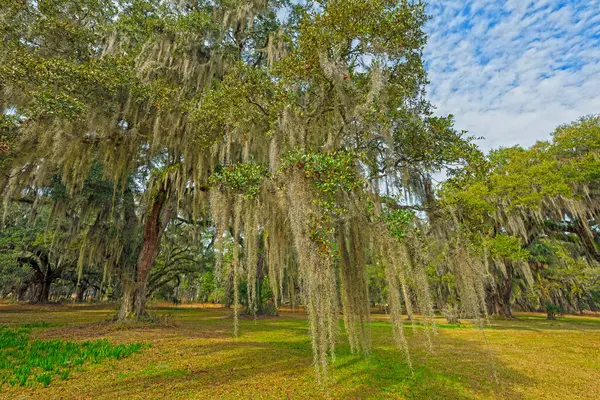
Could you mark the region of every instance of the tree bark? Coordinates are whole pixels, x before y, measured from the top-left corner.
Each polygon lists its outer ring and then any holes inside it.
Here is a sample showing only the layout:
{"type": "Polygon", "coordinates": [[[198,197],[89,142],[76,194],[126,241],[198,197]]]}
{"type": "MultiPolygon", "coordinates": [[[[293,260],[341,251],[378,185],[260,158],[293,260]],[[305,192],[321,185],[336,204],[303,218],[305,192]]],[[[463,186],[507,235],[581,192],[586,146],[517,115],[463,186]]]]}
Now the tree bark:
{"type": "Polygon", "coordinates": [[[39,303],[49,303],[49,298],[51,286],[55,276],[50,264],[47,254],[41,252],[37,254],[39,259],[40,259],[41,265],[40,265],[42,273],[42,284],[40,296],[39,303]]]}
{"type": "Polygon", "coordinates": [[[78,303],[80,303],[84,301],[84,295],[88,287],[87,283],[86,283],[82,281],[76,289],[76,297],[75,301],[78,303]]]}
{"type": "Polygon", "coordinates": [[[17,260],[21,263],[27,263],[33,268],[34,273],[29,282],[30,290],[30,301],[33,303],[47,303],[49,300],[49,296],[52,283],[55,277],[55,274],[50,265],[48,257],[44,252],[37,252],[35,256],[21,257],[17,260]]]}
{"type": "Polygon", "coordinates": [[[43,281],[42,279],[39,297],[36,302],[44,304],[49,302],[49,298],[51,285],[53,280],[50,275],[46,275],[48,276],[44,276],[43,281]]]}
{"type": "Polygon", "coordinates": [[[117,316],[117,320],[125,320],[133,315],[133,301],[135,285],[135,270],[137,258],[139,254],[137,236],[136,232],[139,224],[139,221],[135,213],[135,201],[130,182],[124,193],[123,203],[125,224],[125,228],[124,236],[125,240],[123,252],[123,267],[121,273],[121,277],[123,284],[123,292],[121,296],[121,305],[117,316]]]}
{"type": "Polygon", "coordinates": [[[25,301],[25,297],[27,290],[29,287],[29,282],[25,282],[18,287],[17,294],[17,300],[20,301],[25,301]]]}
{"type": "Polygon", "coordinates": [[[138,256],[136,267],[135,285],[126,284],[118,319],[135,318],[140,318],[146,315],[147,288],[150,271],[158,255],[162,233],[170,217],[170,211],[167,204],[168,196],[168,190],[161,184],[146,214],[146,218],[144,222],[143,239],[142,247],[138,256]]]}
{"type": "Polygon", "coordinates": [[[129,278],[124,281],[123,295],[122,296],[120,308],[117,317],[118,320],[125,320],[129,318],[133,315],[133,304],[135,283],[130,280],[129,278]]]}
{"type": "Polygon", "coordinates": [[[502,280],[502,284],[498,285],[496,297],[495,302],[495,313],[499,315],[503,318],[507,318],[508,319],[513,318],[510,301],[512,292],[512,276],[508,276],[507,278],[502,280]]]}
{"type": "Polygon", "coordinates": [[[503,318],[510,319],[514,318],[511,307],[511,297],[512,293],[514,272],[512,262],[509,261],[505,263],[506,269],[506,275],[502,274],[501,277],[497,279],[496,292],[494,298],[494,313],[502,317],[503,318]]]}

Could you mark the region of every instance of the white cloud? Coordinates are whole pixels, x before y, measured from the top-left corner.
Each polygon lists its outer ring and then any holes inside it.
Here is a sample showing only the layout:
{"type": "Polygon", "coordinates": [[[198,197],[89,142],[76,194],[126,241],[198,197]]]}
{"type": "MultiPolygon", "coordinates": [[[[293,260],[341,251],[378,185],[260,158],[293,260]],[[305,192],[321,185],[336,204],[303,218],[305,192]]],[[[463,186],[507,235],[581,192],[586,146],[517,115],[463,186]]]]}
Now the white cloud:
{"type": "Polygon", "coordinates": [[[587,114],[600,113],[600,0],[539,0],[535,1],[517,0],[431,0],[428,10],[433,17],[426,27],[430,37],[425,53],[430,82],[429,97],[438,108],[440,114],[452,113],[456,116],[457,128],[468,130],[473,135],[486,137],[480,144],[484,149],[517,144],[528,146],[539,140],[547,139],[556,126],[569,122],[587,114]]]}

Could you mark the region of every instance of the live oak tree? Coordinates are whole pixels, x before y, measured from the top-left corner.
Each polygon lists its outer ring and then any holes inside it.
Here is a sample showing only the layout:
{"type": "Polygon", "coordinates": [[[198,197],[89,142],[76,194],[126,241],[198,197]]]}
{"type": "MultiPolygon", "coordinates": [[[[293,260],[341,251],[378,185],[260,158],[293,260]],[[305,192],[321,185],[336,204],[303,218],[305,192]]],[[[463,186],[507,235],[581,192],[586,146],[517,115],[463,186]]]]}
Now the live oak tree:
{"type": "Polygon", "coordinates": [[[159,291],[163,298],[179,302],[182,298],[186,298],[190,301],[207,301],[217,288],[214,281],[214,253],[215,231],[204,223],[199,223],[181,218],[176,218],[166,229],[162,240],[160,253],[151,272],[148,284],[148,298],[159,291]]]}
{"type": "MultiPolygon", "coordinates": [[[[101,168],[97,165],[91,169],[81,189],[70,196],[58,176],[52,177],[47,186],[23,187],[16,197],[12,196],[3,215],[3,229],[0,235],[0,245],[3,255],[2,269],[9,275],[15,275],[19,283],[18,298],[28,293],[33,302],[47,302],[52,292],[52,286],[61,281],[61,287],[73,285],[76,300],[80,301],[88,288],[93,288],[98,298],[102,298],[111,285],[109,271],[117,269],[128,262],[129,243],[136,241],[136,234],[125,225],[123,216],[128,214],[131,193],[126,193],[122,196],[114,196],[112,183],[103,180],[101,168]],[[25,268],[24,274],[17,271],[28,265],[34,272],[32,276],[25,268]]],[[[55,299],[62,296],[57,294],[58,287],[53,293],[55,299]]]]}
{"type": "MultiPolygon", "coordinates": [[[[600,254],[600,231],[598,220],[600,209],[600,162],[600,117],[590,116],[556,129],[550,142],[540,142],[528,149],[518,147],[496,150],[490,153],[487,166],[476,171],[466,171],[444,184],[440,201],[447,220],[453,220],[457,231],[462,232],[462,241],[456,245],[487,266],[494,277],[492,281],[494,288],[490,295],[493,311],[505,317],[512,317],[513,288],[518,288],[520,292],[533,293],[538,305],[532,304],[534,309],[561,305],[556,303],[570,304],[573,309],[581,310],[582,298],[588,298],[588,304],[597,288],[600,254]]],[[[521,298],[522,304],[527,307],[527,299],[521,298]]]]}
{"type": "MultiPolygon", "coordinates": [[[[145,169],[153,169],[142,182],[148,188],[143,215],[143,240],[135,268],[133,285],[127,284],[120,317],[125,318],[132,314],[144,315],[145,291],[150,268],[157,255],[161,234],[171,214],[171,197],[182,158],[184,122],[189,104],[195,94],[220,73],[228,57],[234,57],[240,48],[226,35],[232,24],[248,18],[244,15],[228,17],[227,4],[211,7],[207,4],[183,4],[178,8],[168,3],[152,2],[112,3],[84,2],[10,3],[5,14],[7,41],[11,45],[3,55],[6,67],[4,90],[8,104],[21,118],[17,119],[22,148],[34,153],[17,152],[19,157],[8,182],[8,192],[17,191],[28,178],[41,181],[59,172],[71,192],[79,188],[93,162],[101,162],[107,178],[112,180],[116,190],[126,191],[134,176],[145,169]],[[64,25],[78,33],[61,42],[60,52],[54,47],[64,25]],[[231,23],[213,24],[215,15],[232,19],[231,23]],[[36,26],[42,20],[45,26],[36,26]]],[[[126,224],[135,224],[133,215],[126,224]]]]}
{"type": "MultiPolygon", "coordinates": [[[[388,284],[388,301],[398,347],[406,350],[401,313],[421,312],[432,325],[433,307],[426,274],[428,262],[423,215],[433,221],[434,190],[431,175],[442,170],[451,171],[481,158],[470,138],[454,129],[452,119],[435,116],[425,97],[426,76],[421,55],[427,38],[422,28],[427,18],[422,3],[403,0],[346,0],[310,1],[302,4],[264,0],[182,1],[4,1],[2,9],[1,98],[4,131],[10,143],[1,181],[6,202],[57,177],[66,190],[65,201],[77,197],[94,166],[99,166],[104,179],[112,183],[115,206],[105,217],[114,221],[118,233],[110,238],[107,253],[119,266],[124,289],[119,318],[144,317],[148,286],[166,228],[178,218],[212,224],[215,234],[215,275],[223,271],[224,244],[230,244],[236,335],[241,280],[247,287],[247,309],[257,311],[259,271],[266,269],[276,302],[282,295],[286,279],[293,277],[301,289],[302,302],[308,310],[315,365],[320,377],[326,374],[328,355],[334,355],[340,305],[353,352],[370,352],[367,264],[381,268],[388,284]],[[141,238],[137,246],[120,233],[137,230],[141,238]]],[[[460,287],[463,299],[471,298],[477,311],[483,282],[470,265],[454,263],[452,268],[466,278],[460,287]]],[[[81,255],[90,253],[91,244],[81,242],[81,255]]],[[[89,213],[96,215],[99,208],[89,203],[89,213]]]]}

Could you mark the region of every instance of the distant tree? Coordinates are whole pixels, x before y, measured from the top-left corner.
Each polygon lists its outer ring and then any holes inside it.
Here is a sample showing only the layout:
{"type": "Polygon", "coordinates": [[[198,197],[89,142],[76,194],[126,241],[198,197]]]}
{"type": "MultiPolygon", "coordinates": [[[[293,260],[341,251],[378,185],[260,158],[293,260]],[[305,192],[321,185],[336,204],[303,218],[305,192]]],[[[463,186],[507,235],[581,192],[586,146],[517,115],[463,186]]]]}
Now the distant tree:
{"type": "Polygon", "coordinates": [[[440,200],[449,216],[455,219],[456,229],[464,230],[462,248],[471,244],[481,249],[479,256],[494,273],[494,289],[490,296],[495,307],[494,311],[505,317],[510,317],[513,290],[520,276],[533,288],[535,275],[539,304],[560,299],[571,302],[586,290],[588,298],[597,282],[593,277],[596,273],[600,259],[600,229],[598,222],[600,207],[599,161],[600,151],[600,116],[590,116],[556,129],[551,142],[540,142],[529,149],[513,148],[495,150],[490,153],[488,167],[474,174],[467,170],[444,184],[440,200]]]}

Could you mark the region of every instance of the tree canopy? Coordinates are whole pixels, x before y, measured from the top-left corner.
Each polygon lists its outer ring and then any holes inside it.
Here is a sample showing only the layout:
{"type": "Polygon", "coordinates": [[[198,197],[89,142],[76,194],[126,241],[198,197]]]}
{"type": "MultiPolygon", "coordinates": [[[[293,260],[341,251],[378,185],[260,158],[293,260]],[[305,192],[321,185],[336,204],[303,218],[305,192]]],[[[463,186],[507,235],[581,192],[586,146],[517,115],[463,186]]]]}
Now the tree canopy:
{"type": "Polygon", "coordinates": [[[495,150],[490,153],[486,167],[477,173],[463,173],[446,182],[441,192],[440,203],[452,214],[465,234],[464,243],[473,243],[486,250],[498,276],[495,280],[499,286],[496,303],[500,313],[510,315],[510,298],[516,273],[531,285],[535,284],[537,293],[529,307],[537,308],[536,300],[581,311],[597,301],[598,279],[598,265],[600,261],[599,194],[600,116],[590,116],[557,128],[551,141],[538,143],[529,149],[514,147],[495,150]]]}

